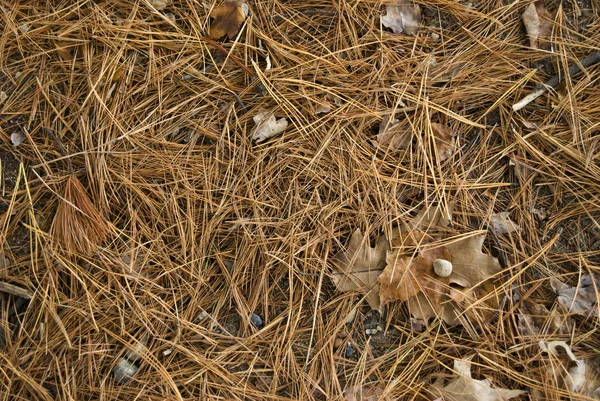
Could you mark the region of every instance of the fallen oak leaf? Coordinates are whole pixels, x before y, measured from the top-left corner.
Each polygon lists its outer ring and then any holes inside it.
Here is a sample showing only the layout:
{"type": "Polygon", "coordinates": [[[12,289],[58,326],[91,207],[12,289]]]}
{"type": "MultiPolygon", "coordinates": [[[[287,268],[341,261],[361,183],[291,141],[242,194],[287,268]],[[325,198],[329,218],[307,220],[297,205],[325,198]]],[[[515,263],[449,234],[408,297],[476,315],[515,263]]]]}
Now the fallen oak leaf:
{"type": "Polygon", "coordinates": [[[386,266],[379,278],[380,288],[380,298],[382,306],[394,300],[407,301],[421,292],[425,293],[432,303],[434,308],[439,308],[441,304],[440,296],[444,293],[448,283],[448,278],[437,276],[434,270],[433,262],[437,259],[451,260],[451,256],[447,249],[443,247],[425,249],[420,251],[418,256],[414,257],[410,257],[399,255],[399,252],[388,252],[386,259],[386,266]]]}
{"type": "Polygon", "coordinates": [[[458,319],[460,321],[463,315],[472,320],[482,322],[487,321],[492,318],[497,311],[500,304],[495,280],[491,279],[483,282],[473,287],[465,289],[452,287],[448,296],[457,306],[457,310],[462,310],[458,319]]]}
{"type": "Polygon", "coordinates": [[[383,116],[378,128],[378,133],[375,140],[373,141],[374,145],[380,148],[388,148],[394,150],[407,148],[411,141],[411,132],[401,125],[399,120],[393,117],[391,113],[383,116]]]}
{"type": "Polygon", "coordinates": [[[530,46],[535,49],[539,48],[544,49],[548,49],[550,46],[550,42],[546,39],[550,36],[552,29],[551,16],[544,6],[543,1],[536,1],[528,6],[522,16],[530,42],[530,46]]]}
{"type": "Polygon", "coordinates": [[[395,300],[408,301],[410,310],[416,318],[426,320],[440,312],[446,322],[454,324],[456,315],[452,309],[442,307],[444,297],[448,290],[449,278],[436,275],[433,264],[436,259],[451,261],[452,257],[445,247],[430,247],[421,249],[414,258],[415,248],[421,247],[433,238],[424,231],[433,233],[448,226],[451,222],[454,203],[450,202],[445,208],[442,204],[432,205],[422,208],[416,216],[403,226],[394,229],[392,244],[392,250],[387,253],[385,269],[379,279],[380,285],[380,298],[383,305],[395,300]]]}
{"type": "Polygon", "coordinates": [[[518,316],[517,327],[521,335],[530,335],[537,336],[541,334],[557,334],[566,335],[570,333],[572,323],[570,318],[565,316],[561,317],[555,313],[551,312],[542,304],[532,302],[528,300],[523,300],[521,304],[520,313],[518,316]]]}
{"type": "Polygon", "coordinates": [[[378,239],[375,248],[371,248],[368,242],[361,233],[359,228],[352,235],[346,251],[338,253],[334,258],[333,263],[336,271],[332,274],[332,279],[338,290],[345,292],[348,291],[358,291],[366,295],[366,300],[371,308],[375,310],[380,310],[379,284],[378,279],[385,264],[385,258],[389,246],[388,242],[383,235],[378,239]]]}
{"type": "Polygon", "coordinates": [[[437,153],[438,158],[440,162],[450,158],[456,149],[456,134],[446,125],[432,123],[431,125],[433,136],[434,136],[437,153]]]}
{"type": "Polygon", "coordinates": [[[384,392],[384,388],[380,384],[376,383],[371,383],[361,386],[351,386],[344,390],[343,395],[345,401],[383,401],[388,399],[382,396],[384,392]]]}
{"type": "Polygon", "coordinates": [[[440,397],[446,401],[505,401],[523,394],[527,393],[527,391],[521,390],[512,390],[501,388],[491,388],[491,382],[489,379],[479,380],[473,379],[471,373],[471,357],[454,361],[454,366],[453,371],[455,377],[445,386],[443,377],[438,378],[430,391],[436,397],[440,397]]]}
{"type": "Polygon", "coordinates": [[[171,2],[171,0],[148,0],[148,3],[157,10],[160,11],[165,9],[171,2]]]}
{"type": "Polygon", "coordinates": [[[478,301],[495,290],[484,283],[502,268],[497,259],[480,251],[486,235],[478,235],[464,238],[444,246],[445,250],[449,252],[447,259],[452,261],[452,271],[447,278],[428,276],[433,283],[428,283],[428,291],[421,291],[407,301],[409,310],[414,317],[425,321],[436,316],[452,326],[461,323],[460,317],[465,311],[468,316],[489,318],[498,306],[498,299],[492,298],[483,304],[478,301]],[[456,284],[464,288],[451,288],[449,284],[456,284]],[[463,305],[459,305],[462,301],[463,305]]]}
{"type": "Polygon", "coordinates": [[[493,231],[497,234],[506,234],[518,231],[521,229],[518,225],[511,220],[509,216],[509,212],[500,212],[491,216],[489,224],[493,231]]]}
{"type": "Polygon", "coordinates": [[[265,110],[257,112],[259,113],[252,118],[256,125],[252,135],[252,139],[259,143],[264,141],[269,138],[282,133],[287,128],[288,124],[287,120],[284,117],[277,120],[273,113],[265,110]]]}
{"type": "Polygon", "coordinates": [[[238,33],[249,12],[248,4],[242,0],[225,1],[225,2],[211,11],[210,16],[213,20],[209,28],[209,37],[216,40],[226,36],[230,39],[233,39],[238,33]]]}
{"type": "Polygon", "coordinates": [[[421,20],[421,11],[419,6],[414,4],[408,4],[404,2],[399,2],[401,3],[386,6],[386,15],[380,17],[382,25],[393,30],[392,31],[397,34],[404,32],[411,35],[415,35],[419,28],[421,20]]]}
{"type": "Polygon", "coordinates": [[[600,316],[599,311],[600,305],[598,305],[598,293],[600,290],[600,276],[592,274],[586,274],[581,276],[578,285],[574,287],[568,285],[553,277],[549,279],[552,288],[558,296],[558,304],[568,313],[573,313],[587,317],[596,316],[600,316]]]}
{"type": "Polygon", "coordinates": [[[541,351],[552,355],[558,359],[558,370],[555,363],[551,364],[546,371],[546,379],[558,378],[561,380],[557,384],[561,387],[566,387],[571,391],[593,399],[600,400],[600,356],[594,356],[590,358],[582,359],[577,359],[573,353],[570,346],[564,341],[554,341],[548,342],[540,341],[539,344],[541,351]],[[567,359],[557,351],[557,347],[562,347],[566,353],[567,359]]]}
{"type": "Polygon", "coordinates": [[[465,237],[445,245],[452,256],[453,270],[449,278],[450,283],[459,285],[463,287],[472,287],[477,284],[485,281],[502,269],[498,259],[482,252],[482,248],[485,238],[485,234],[473,236],[465,237]]]}

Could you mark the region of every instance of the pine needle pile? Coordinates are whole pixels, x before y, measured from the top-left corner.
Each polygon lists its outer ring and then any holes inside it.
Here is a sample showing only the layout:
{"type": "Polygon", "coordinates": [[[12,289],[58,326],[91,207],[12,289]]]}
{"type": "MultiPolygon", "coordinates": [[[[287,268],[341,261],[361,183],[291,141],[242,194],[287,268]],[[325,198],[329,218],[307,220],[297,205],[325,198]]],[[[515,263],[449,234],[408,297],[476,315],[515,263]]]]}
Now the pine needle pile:
{"type": "Polygon", "coordinates": [[[595,0],[354,2],[308,1],[79,0],[75,1],[0,1],[0,258],[0,400],[426,400],[525,400],[600,399],[599,295],[600,291],[600,66],[595,55],[600,49],[600,8],[595,0]]]}

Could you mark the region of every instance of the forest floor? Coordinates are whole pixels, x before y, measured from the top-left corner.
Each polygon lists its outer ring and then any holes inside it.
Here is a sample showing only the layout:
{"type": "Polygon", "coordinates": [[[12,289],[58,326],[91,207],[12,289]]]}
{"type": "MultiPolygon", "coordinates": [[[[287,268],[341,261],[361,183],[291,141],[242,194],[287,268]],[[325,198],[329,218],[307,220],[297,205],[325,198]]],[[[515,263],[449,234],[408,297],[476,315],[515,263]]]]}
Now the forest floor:
{"type": "Polygon", "coordinates": [[[600,7],[595,0],[538,1],[446,0],[387,3],[376,1],[256,1],[247,3],[182,0],[81,0],[73,1],[0,1],[0,181],[0,400],[410,400],[433,399],[462,401],[600,399],[600,64],[581,65],[581,60],[600,51],[600,7]],[[561,81],[521,109],[512,106],[554,75],[561,81]],[[568,74],[571,64],[583,71],[568,74]]]}

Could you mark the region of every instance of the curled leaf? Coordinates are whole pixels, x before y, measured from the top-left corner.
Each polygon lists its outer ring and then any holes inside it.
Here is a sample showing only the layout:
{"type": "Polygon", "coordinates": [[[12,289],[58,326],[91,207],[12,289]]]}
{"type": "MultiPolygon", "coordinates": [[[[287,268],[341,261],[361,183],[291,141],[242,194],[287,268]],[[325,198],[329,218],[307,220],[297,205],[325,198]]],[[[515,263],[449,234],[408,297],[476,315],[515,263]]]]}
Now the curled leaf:
{"type": "Polygon", "coordinates": [[[436,146],[437,154],[439,161],[444,161],[452,156],[456,149],[456,135],[451,129],[451,128],[445,125],[434,123],[432,123],[431,126],[435,141],[436,146]]]}
{"type": "Polygon", "coordinates": [[[573,287],[566,284],[555,278],[550,279],[551,286],[558,296],[558,304],[568,313],[572,313],[588,317],[593,316],[599,316],[598,294],[600,291],[600,276],[591,274],[586,274],[581,276],[580,280],[577,286],[573,287]]]}
{"type": "Polygon", "coordinates": [[[411,35],[415,35],[419,28],[421,20],[421,11],[419,6],[414,4],[409,4],[401,2],[400,4],[386,6],[386,15],[381,16],[381,22],[383,26],[392,29],[393,32],[397,34],[404,32],[411,35]]]}
{"type": "Polygon", "coordinates": [[[230,39],[234,39],[247,17],[249,12],[249,8],[246,2],[242,0],[225,1],[225,2],[219,6],[214,8],[210,14],[213,19],[209,29],[209,37],[213,39],[219,39],[226,36],[230,39]]]}
{"type": "Polygon", "coordinates": [[[430,391],[437,397],[441,397],[446,401],[505,401],[523,394],[527,393],[527,391],[519,390],[512,390],[501,388],[492,388],[490,379],[479,380],[473,379],[471,373],[471,357],[465,359],[455,360],[453,370],[454,376],[448,384],[444,385],[442,376],[434,383],[434,387],[430,391]]]}
{"type": "Polygon", "coordinates": [[[252,139],[257,141],[259,143],[267,139],[283,132],[287,128],[288,124],[287,120],[284,118],[277,119],[272,112],[266,111],[262,111],[253,117],[254,122],[256,123],[256,127],[253,132],[252,139]]]}
{"type": "Polygon", "coordinates": [[[395,118],[390,114],[383,115],[383,118],[379,125],[378,132],[376,139],[374,142],[375,146],[393,149],[406,149],[410,143],[412,137],[411,132],[401,125],[399,120],[395,118]]]}
{"type": "Polygon", "coordinates": [[[489,226],[498,234],[506,234],[518,231],[520,230],[520,227],[509,218],[509,212],[502,212],[500,213],[494,214],[491,216],[489,226]]]}
{"type": "Polygon", "coordinates": [[[379,286],[378,279],[385,264],[385,258],[387,250],[389,249],[388,242],[383,236],[378,239],[375,248],[371,248],[366,238],[362,235],[360,230],[358,229],[353,233],[346,251],[337,254],[334,259],[334,263],[335,269],[333,273],[332,279],[339,291],[358,291],[367,295],[366,299],[371,309],[380,310],[380,305],[379,286]]]}
{"type": "Polygon", "coordinates": [[[552,29],[551,17],[549,12],[545,8],[542,1],[536,1],[528,6],[522,16],[530,42],[530,46],[535,49],[539,48],[546,49],[550,48],[550,43],[548,39],[550,36],[552,29]]]}

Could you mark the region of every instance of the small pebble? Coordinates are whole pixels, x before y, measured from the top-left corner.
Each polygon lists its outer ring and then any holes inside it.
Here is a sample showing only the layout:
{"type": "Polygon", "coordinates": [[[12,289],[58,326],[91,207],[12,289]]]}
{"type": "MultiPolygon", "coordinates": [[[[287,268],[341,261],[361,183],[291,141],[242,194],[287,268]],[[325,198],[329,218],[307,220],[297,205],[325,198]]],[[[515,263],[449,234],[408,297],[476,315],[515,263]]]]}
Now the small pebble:
{"type": "Polygon", "coordinates": [[[253,313],[250,320],[251,320],[251,322],[255,327],[259,328],[263,327],[264,324],[262,318],[256,314],[254,313],[253,313]]]}
{"type": "Polygon", "coordinates": [[[164,15],[174,24],[176,24],[176,17],[173,13],[169,12],[164,15]]]}
{"type": "Polygon", "coordinates": [[[348,342],[346,346],[345,352],[345,356],[346,358],[350,358],[352,357],[354,352],[354,348],[351,342],[348,342]]]}
{"type": "Polygon", "coordinates": [[[337,349],[341,347],[344,343],[344,340],[341,338],[336,338],[334,341],[334,348],[337,349]]]}
{"type": "Polygon", "coordinates": [[[13,145],[15,147],[19,146],[25,139],[25,136],[23,132],[19,131],[17,132],[12,133],[10,138],[13,145]]]}
{"type": "Polygon", "coordinates": [[[349,314],[346,320],[346,324],[352,324],[357,314],[357,310],[355,307],[349,314]]]}
{"type": "Polygon", "coordinates": [[[114,378],[120,383],[124,383],[128,381],[136,373],[138,369],[137,365],[124,358],[119,358],[116,366],[113,371],[114,378]]]}
{"type": "Polygon", "coordinates": [[[6,92],[2,91],[0,91],[0,103],[2,103],[8,99],[8,96],[6,92]]]}
{"type": "Polygon", "coordinates": [[[198,315],[197,320],[200,321],[201,321],[208,317],[210,315],[205,311],[203,311],[198,315]]]}
{"type": "Polygon", "coordinates": [[[172,349],[168,349],[164,351],[161,353],[165,356],[166,356],[170,355],[173,351],[172,349]]]}
{"type": "Polygon", "coordinates": [[[434,40],[438,40],[440,39],[440,35],[436,33],[431,33],[431,38],[434,40]]]}
{"type": "Polygon", "coordinates": [[[382,326],[378,324],[376,328],[377,331],[379,332],[383,331],[382,326]]]}

